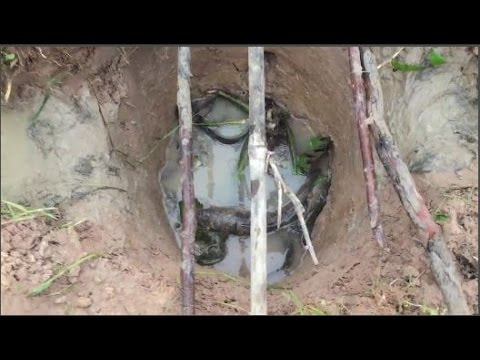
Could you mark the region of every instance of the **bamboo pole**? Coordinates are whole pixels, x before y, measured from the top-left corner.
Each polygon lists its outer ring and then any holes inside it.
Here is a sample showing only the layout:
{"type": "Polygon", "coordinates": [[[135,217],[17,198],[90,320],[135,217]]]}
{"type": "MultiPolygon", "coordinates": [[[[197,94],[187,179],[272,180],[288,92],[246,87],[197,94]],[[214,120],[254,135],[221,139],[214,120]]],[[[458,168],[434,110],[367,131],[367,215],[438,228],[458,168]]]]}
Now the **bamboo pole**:
{"type": "Polygon", "coordinates": [[[368,125],[366,119],[365,89],[362,77],[362,67],[360,57],[360,52],[358,47],[349,47],[349,55],[351,70],[351,77],[355,103],[355,112],[361,150],[366,186],[367,200],[370,219],[370,223],[374,237],[381,247],[384,247],[384,240],[383,229],[380,222],[380,206],[377,195],[376,177],[375,173],[373,155],[368,130],[368,125]]]}
{"type": "Polygon", "coordinates": [[[425,248],[430,256],[432,271],[439,286],[450,314],[470,314],[461,286],[460,278],[457,271],[453,257],[447,247],[440,228],[433,220],[423,198],[417,190],[414,181],[406,164],[402,159],[384,118],[384,105],[383,96],[378,69],[374,55],[367,49],[363,49],[363,63],[367,76],[366,86],[368,95],[370,127],[374,137],[377,152],[409,217],[418,228],[425,248]]]}
{"type": "Polygon", "coordinates": [[[190,66],[190,51],[189,47],[179,47],[178,54],[178,67],[177,104],[179,111],[179,117],[180,125],[179,134],[181,150],[181,175],[182,195],[184,206],[182,222],[183,226],[181,234],[182,244],[181,287],[182,312],[186,315],[191,315],[195,314],[194,303],[194,265],[193,244],[195,239],[196,227],[195,204],[192,164],[192,115],[190,91],[189,78],[191,77],[190,66]]]}
{"type": "Polygon", "coordinates": [[[251,187],[251,225],[250,229],[251,245],[251,315],[267,315],[266,289],[267,285],[267,269],[266,265],[267,245],[266,198],[266,159],[267,153],[265,127],[265,87],[264,64],[264,47],[248,47],[249,78],[249,113],[250,129],[248,149],[251,187]]]}

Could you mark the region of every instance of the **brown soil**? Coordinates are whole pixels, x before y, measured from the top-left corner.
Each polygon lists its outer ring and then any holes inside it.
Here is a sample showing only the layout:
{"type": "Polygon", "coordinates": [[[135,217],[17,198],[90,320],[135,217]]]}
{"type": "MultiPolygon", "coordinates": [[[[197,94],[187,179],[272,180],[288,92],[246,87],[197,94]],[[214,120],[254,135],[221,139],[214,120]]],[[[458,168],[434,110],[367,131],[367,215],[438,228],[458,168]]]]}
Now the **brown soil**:
{"type": "MultiPolygon", "coordinates": [[[[105,217],[89,220],[74,227],[60,227],[67,221],[72,221],[77,210],[89,208],[83,201],[61,203],[62,221],[47,224],[39,219],[4,225],[1,230],[1,314],[180,314],[179,294],[180,256],[164,213],[157,174],[163,163],[164,142],[136,169],[129,164],[145,155],[174,124],[176,97],[176,49],[159,47],[119,48],[43,48],[39,51],[35,48],[7,48],[18,55],[21,61],[11,69],[2,68],[2,92],[6,81],[13,80],[8,107],[19,108],[47,84],[47,79],[61,71],[68,71],[65,81],[51,92],[57,96],[72,100],[76,90],[87,81],[90,91],[96,96],[112,149],[112,159],[118,163],[128,191],[128,210],[105,206],[105,217]],[[40,296],[28,297],[28,292],[54,274],[61,267],[92,251],[104,255],[73,270],[40,296]]],[[[434,280],[425,251],[416,239],[416,232],[391,185],[385,183],[382,192],[382,220],[390,251],[382,251],[371,238],[360,157],[352,112],[346,49],[330,48],[267,49],[267,93],[282,103],[298,118],[314,119],[310,125],[316,131],[330,134],[336,144],[332,186],[328,203],[315,225],[313,240],[320,263],[316,268],[309,259],[285,282],[268,291],[268,314],[292,314],[300,309],[287,295],[292,291],[304,305],[311,305],[332,314],[423,314],[432,309],[445,313],[441,294],[434,280]]],[[[477,164],[469,171],[476,175],[468,180],[450,174],[444,188],[437,181],[434,188],[428,178],[436,174],[417,175],[415,179],[432,212],[439,210],[449,215],[447,222],[442,225],[450,248],[456,257],[462,275],[463,287],[472,311],[478,313],[478,209],[477,164]]],[[[241,96],[248,87],[247,54],[245,48],[194,48],[192,54],[192,97],[212,88],[224,88],[241,96]]],[[[196,267],[196,310],[198,314],[247,314],[249,307],[248,279],[233,278],[204,267],[196,267]]]]}

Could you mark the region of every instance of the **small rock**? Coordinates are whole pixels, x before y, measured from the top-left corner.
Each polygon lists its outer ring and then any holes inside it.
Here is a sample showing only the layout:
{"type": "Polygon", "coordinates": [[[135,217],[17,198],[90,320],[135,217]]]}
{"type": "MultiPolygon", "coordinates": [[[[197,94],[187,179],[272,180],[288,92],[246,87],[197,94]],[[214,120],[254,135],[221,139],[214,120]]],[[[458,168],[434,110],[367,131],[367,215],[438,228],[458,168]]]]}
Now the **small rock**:
{"type": "Polygon", "coordinates": [[[112,287],[107,287],[103,290],[105,290],[105,295],[107,299],[110,299],[114,297],[115,289],[112,287]]]}
{"type": "Polygon", "coordinates": [[[18,269],[21,265],[22,267],[23,263],[21,259],[19,258],[15,258],[13,262],[13,267],[16,269],[18,269]]]}
{"type": "Polygon", "coordinates": [[[18,233],[14,235],[11,240],[11,243],[14,248],[24,248],[24,242],[23,237],[19,234],[18,233]]]}
{"type": "Polygon", "coordinates": [[[5,274],[4,275],[10,272],[13,268],[13,264],[11,263],[2,263],[1,270],[1,274],[5,274]]]}
{"type": "Polygon", "coordinates": [[[90,268],[95,269],[97,265],[96,261],[92,261],[94,262],[90,262],[89,265],[90,268]]]}
{"type": "Polygon", "coordinates": [[[98,284],[99,284],[103,281],[102,280],[99,276],[95,276],[94,278],[94,282],[98,284]]]}
{"type": "Polygon", "coordinates": [[[33,231],[36,231],[38,227],[36,222],[35,221],[31,221],[33,222],[28,223],[28,228],[33,231]]]}
{"type": "Polygon", "coordinates": [[[36,259],[34,255],[32,254],[28,254],[27,257],[27,262],[31,263],[32,264],[36,262],[36,259]]]}
{"type": "Polygon", "coordinates": [[[7,244],[11,241],[12,235],[7,231],[2,231],[1,236],[2,247],[6,244],[7,244]]]}
{"type": "Polygon", "coordinates": [[[88,220],[81,223],[74,227],[75,231],[79,232],[83,232],[88,230],[92,227],[92,223],[88,220]]]}
{"type": "Polygon", "coordinates": [[[35,264],[31,265],[30,270],[32,273],[37,273],[41,271],[42,269],[42,268],[41,264],[37,263],[33,263],[35,264]]]}
{"type": "Polygon", "coordinates": [[[410,265],[409,265],[405,267],[403,271],[403,277],[405,278],[418,277],[419,273],[417,269],[414,267],[410,265]]]}
{"type": "Polygon", "coordinates": [[[8,242],[2,242],[1,246],[3,251],[10,251],[12,248],[11,244],[8,242]]]}
{"type": "Polygon", "coordinates": [[[10,286],[10,282],[4,274],[1,274],[1,286],[7,288],[10,286]]]}
{"type": "Polygon", "coordinates": [[[78,282],[78,277],[74,276],[68,276],[68,278],[67,278],[69,283],[72,284],[74,284],[78,282]]]}
{"type": "Polygon", "coordinates": [[[81,291],[76,294],[80,297],[88,297],[89,293],[86,291],[81,291]]]}
{"type": "Polygon", "coordinates": [[[60,297],[59,297],[55,299],[54,303],[57,304],[61,304],[65,303],[67,299],[65,295],[60,297]]]}
{"type": "Polygon", "coordinates": [[[76,277],[78,277],[80,272],[80,268],[81,267],[77,266],[73,268],[72,268],[69,273],[69,276],[76,277]]]}
{"type": "Polygon", "coordinates": [[[422,256],[424,256],[425,252],[426,251],[422,248],[418,246],[413,246],[410,251],[411,254],[413,258],[418,258],[422,256]]]}
{"type": "Polygon", "coordinates": [[[15,258],[20,258],[21,256],[21,254],[17,251],[13,250],[15,251],[11,251],[10,253],[10,257],[11,256],[15,258]]]}
{"type": "Polygon", "coordinates": [[[91,306],[92,304],[92,300],[90,298],[86,297],[79,297],[77,300],[77,307],[82,308],[87,308],[91,306]]]}
{"type": "Polygon", "coordinates": [[[420,274],[418,270],[412,266],[410,265],[409,265],[404,268],[403,272],[403,276],[406,281],[411,285],[415,286],[419,286],[420,285],[420,281],[418,278],[420,274]]]}
{"type": "Polygon", "coordinates": [[[27,272],[26,268],[23,267],[18,270],[15,274],[19,281],[21,281],[25,280],[28,276],[28,270],[27,272]]]}
{"type": "Polygon", "coordinates": [[[38,252],[41,258],[42,256],[42,259],[45,255],[45,250],[47,249],[48,245],[48,241],[46,240],[42,240],[39,246],[39,248],[38,252]]]}

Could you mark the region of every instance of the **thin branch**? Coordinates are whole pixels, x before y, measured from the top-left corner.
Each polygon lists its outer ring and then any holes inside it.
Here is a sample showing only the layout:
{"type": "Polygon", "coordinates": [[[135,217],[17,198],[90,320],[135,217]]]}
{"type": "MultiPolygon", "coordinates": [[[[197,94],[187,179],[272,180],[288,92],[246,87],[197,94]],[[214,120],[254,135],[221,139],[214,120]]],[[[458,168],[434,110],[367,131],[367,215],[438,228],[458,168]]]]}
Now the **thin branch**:
{"type": "Polygon", "coordinates": [[[265,85],[264,62],[264,47],[248,47],[249,78],[249,109],[250,131],[248,147],[251,187],[251,222],[250,226],[251,248],[251,315],[267,315],[267,300],[266,296],[267,280],[267,268],[266,264],[267,248],[266,194],[266,160],[267,152],[265,130],[265,85]]]}
{"type": "Polygon", "coordinates": [[[282,216],[282,205],[283,201],[282,196],[283,192],[282,189],[282,185],[281,181],[278,180],[276,183],[277,184],[278,192],[278,196],[277,215],[277,229],[280,229],[282,216]]]}
{"type": "Polygon", "coordinates": [[[370,118],[373,120],[370,125],[374,136],[377,152],[407,213],[419,230],[422,239],[420,242],[430,255],[432,271],[441,290],[446,304],[451,314],[470,314],[461,286],[460,278],[452,255],[447,247],[439,226],[434,222],[422,196],[417,191],[416,186],[407,166],[402,159],[384,118],[384,106],[382,89],[374,55],[366,48],[363,52],[363,64],[368,75],[366,81],[369,98],[370,118]]]}
{"type": "Polygon", "coordinates": [[[400,52],[404,50],[404,47],[402,47],[396,52],[395,52],[393,56],[383,62],[379,65],[377,66],[377,70],[378,70],[387,64],[392,62],[400,53],[400,52]]]}
{"type": "Polygon", "coordinates": [[[306,247],[310,254],[312,258],[314,265],[318,265],[318,260],[315,253],[310,237],[305,221],[303,214],[305,210],[299,199],[286,183],[283,180],[276,164],[270,159],[269,164],[273,172],[274,177],[278,183],[280,183],[282,188],[285,193],[290,199],[293,205],[303,231],[304,236],[306,243],[306,247]]]}
{"type": "Polygon", "coordinates": [[[179,47],[178,54],[178,80],[177,105],[179,110],[180,128],[179,134],[181,147],[181,173],[182,195],[184,207],[182,223],[183,227],[181,234],[182,242],[181,288],[183,314],[192,315],[195,313],[194,302],[194,265],[193,244],[195,239],[196,227],[195,202],[194,191],[192,165],[192,115],[190,91],[189,78],[191,77],[190,66],[190,48],[186,47],[179,47]]]}
{"type": "Polygon", "coordinates": [[[351,78],[355,103],[355,113],[359,138],[364,171],[368,207],[370,218],[370,224],[374,237],[381,247],[384,247],[384,236],[382,227],[380,221],[380,207],[377,195],[377,188],[374,162],[366,118],[365,90],[362,75],[362,67],[360,57],[360,51],[358,47],[349,47],[349,53],[351,72],[351,78]]]}

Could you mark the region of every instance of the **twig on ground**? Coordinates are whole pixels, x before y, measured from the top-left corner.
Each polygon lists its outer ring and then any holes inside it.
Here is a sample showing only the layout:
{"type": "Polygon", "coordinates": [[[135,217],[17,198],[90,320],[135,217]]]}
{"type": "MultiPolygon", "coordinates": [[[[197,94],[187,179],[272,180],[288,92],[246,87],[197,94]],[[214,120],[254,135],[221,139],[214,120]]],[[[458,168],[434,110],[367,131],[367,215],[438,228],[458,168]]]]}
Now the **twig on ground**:
{"type": "Polygon", "coordinates": [[[282,189],[292,202],[293,205],[303,231],[304,237],[307,245],[306,246],[312,258],[314,265],[318,265],[318,260],[315,253],[310,237],[305,221],[303,214],[305,210],[299,199],[283,180],[276,164],[270,159],[269,164],[274,176],[275,180],[280,184],[282,189]]]}

